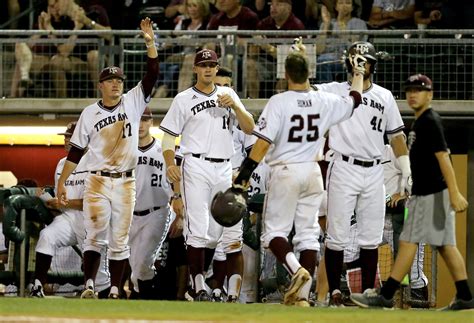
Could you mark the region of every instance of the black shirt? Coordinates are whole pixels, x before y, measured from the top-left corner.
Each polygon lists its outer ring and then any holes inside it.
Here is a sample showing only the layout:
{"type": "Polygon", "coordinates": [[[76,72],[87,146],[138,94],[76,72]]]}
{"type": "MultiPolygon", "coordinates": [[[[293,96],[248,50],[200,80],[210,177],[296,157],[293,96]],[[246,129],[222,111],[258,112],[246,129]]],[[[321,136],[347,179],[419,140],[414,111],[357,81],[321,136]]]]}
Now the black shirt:
{"type": "Polygon", "coordinates": [[[413,195],[427,195],[442,191],[447,188],[447,186],[438,163],[435,153],[448,150],[447,144],[444,136],[444,132],[440,116],[433,110],[429,107],[413,124],[408,139],[408,144],[410,151],[409,155],[410,159],[413,183],[412,192],[413,195]]]}

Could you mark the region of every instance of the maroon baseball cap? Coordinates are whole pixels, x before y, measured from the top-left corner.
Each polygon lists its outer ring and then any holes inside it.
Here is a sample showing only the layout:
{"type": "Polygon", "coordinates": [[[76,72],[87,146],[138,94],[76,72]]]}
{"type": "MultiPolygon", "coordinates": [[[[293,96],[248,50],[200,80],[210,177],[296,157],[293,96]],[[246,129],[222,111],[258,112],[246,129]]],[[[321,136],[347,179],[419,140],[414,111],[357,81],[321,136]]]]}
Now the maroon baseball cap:
{"type": "Polygon", "coordinates": [[[141,117],[143,119],[149,119],[153,118],[152,112],[150,108],[147,106],[144,111],[141,117]]]}
{"type": "Polygon", "coordinates": [[[405,90],[406,90],[410,88],[416,88],[421,90],[432,91],[432,82],[430,78],[425,75],[421,74],[417,74],[410,76],[406,81],[404,85],[405,90]]]}
{"type": "Polygon", "coordinates": [[[194,61],[194,65],[197,65],[206,62],[213,62],[218,64],[218,58],[216,53],[212,50],[206,49],[200,50],[202,51],[197,52],[194,61]]]}
{"type": "Polygon", "coordinates": [[[122,69],[119,67],[114,66],[111,66],[104,68],[101,72],[99,76],[99,82],[102,82],[109,79],[114,78],[118,78],[122,80],[124,80],[126,78],[124,74],[122,69]]]}
{"type": "Polygon", "coordinates": [[[58,133],[58,135],[71,136],[72,136],[77,124],[77,122],[73,121],[75,122],[70,122],[67,126],[66,132],[58,133]]]}

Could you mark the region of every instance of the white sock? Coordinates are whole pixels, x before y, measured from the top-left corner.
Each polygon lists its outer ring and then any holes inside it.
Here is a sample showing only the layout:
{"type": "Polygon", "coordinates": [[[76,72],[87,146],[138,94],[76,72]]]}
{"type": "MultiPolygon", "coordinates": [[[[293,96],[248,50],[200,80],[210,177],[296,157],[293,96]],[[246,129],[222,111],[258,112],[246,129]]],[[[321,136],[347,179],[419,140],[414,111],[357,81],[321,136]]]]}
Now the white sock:
{"type": "Polygon", "coordinates": [[[307,281],[299,291],[298,294],[298,298],[300,299],[304,299],[308,301],[311,288],[312,283],[312,279],[311,279],[307,281]]]}
{"type": "Polygon", "coordinates": [[[40,286],[42,287],[42,283],[37,279],[35,279],[34,284],[35,289],[36,288],[40,286]]]}
{"type": "Polygon", "coordinates": [[[204,277],[202,274],[197,274],[194,279],[195,283],[195,291],[198,292],[202,290],[206,290],[205,286],[205,282],[204,277]]]}
{"type": "Polygon", "coordinates": [[[302,267],[298,260],[293,252],[288,252],[285,257],[286,263],[289,267],[290,268],[286,268],[289,272],[292,276],[293,275],[297,272],[300,267],[302,267]]]}
{"type": "Polygon", "coordinates": [[[240,291],[242,283],[242,279],[241,275],[237,274],[233,274],[229,279],[228,284],[228,295],[231,296],[237,296],[237,298],[240,294],[240,291]]]}
{"type": "Polygon", "coordinates": [[[86,282],[85,286],[87,287],[85,288],[89,288],[94,289],[94,281],[92,279],[88,279],[86,282]]]}
{"type": "Polygon", "coordinates": [[[112,286],[110,290],[110,293],[108,294],[117,294],[118,296],[119,292],[118,287],[116,286],[112,286]]]}

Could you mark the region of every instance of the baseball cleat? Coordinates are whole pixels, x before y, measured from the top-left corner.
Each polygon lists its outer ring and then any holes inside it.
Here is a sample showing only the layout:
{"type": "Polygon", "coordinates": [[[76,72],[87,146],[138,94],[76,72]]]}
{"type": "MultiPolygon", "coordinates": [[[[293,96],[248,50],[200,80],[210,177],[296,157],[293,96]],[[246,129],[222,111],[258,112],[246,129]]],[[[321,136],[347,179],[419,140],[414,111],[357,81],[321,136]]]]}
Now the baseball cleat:
{"type": "Polygon", "coordinates": [[[292,277],[290,285],[287,291],[284,296],[284,304],[287,305],[293,305],[296,301],[298,297],[298,294],[301,289],[305,284],[305,283],[311,279],[309,272],[304,268],[300,267],[296,273],[292,277]]]}
{"type": "Polygon", "coordinates": [[[203,290],[199,291],[194,299],[194,301],[201,302],[209,302],[211,301],[211,297],[209,295],[206,290],[203,290]]]}
{"type": "Polygon", "coordinates": [[[219,289],[217,288],[213,290],[211,296],[212,302],[214,302],[223,303],[224,301],[223,294],[222,296],[222,291],[219,289]]]}
{"type": "Polygon", "coordinates": [[[294,306],[299,307],[310,307],[310,304],[308,300],[306,299],[297,299],[294,304],[294,306]]]}
{"type": "Polygon", "coordinates": [[[328,307],[335,308],[345,307],[344,304],[344,302],[342,294],[340,290],[337,289],[332,292],[332,293],[329,300],[328,307]]]}
{"type": "Polygon", "coordinates": [[[387,299],[382,296],[379,289],[366,289],[362,294],[358,293],[351,294],[350,299],[357,305],[362,308],[377,307],[392,309],[393,307],[393,299],[387,299]]]}
{"type": "Polygon", "coordinates": [[[118,294],[114,293],[111,293],[108,295],[108,299],[118,299],[120,298],[118,294]]]}
{"type": "Polygon", "coordinates": [[[36,286],[33,286],[31,289],[30,293],[30,297],[35,298],[44,298],[45,296],[43,289],[44,288],[40,285],[36,286]]]}
{"type": "Polygon", "coordinates": [[[474,299],[473,297],[470,301],[466,301],[458,298],[455,298],[449,305],[445,307],[440,309],[442,311],[448,311],[467,310],[474,309],[474,299]]]}
{"type": "Polygon", "coordinates": [[[229,295],[226,302],[229,303],[238,303],[238,297],[235,295],[229,295]]]}
{"type": "Polygon", "coordinates": [[[97,299],[97,297],[93,288],[92,287],[88,287],[82,292],[80,298],[83,299],[97,299]]]}

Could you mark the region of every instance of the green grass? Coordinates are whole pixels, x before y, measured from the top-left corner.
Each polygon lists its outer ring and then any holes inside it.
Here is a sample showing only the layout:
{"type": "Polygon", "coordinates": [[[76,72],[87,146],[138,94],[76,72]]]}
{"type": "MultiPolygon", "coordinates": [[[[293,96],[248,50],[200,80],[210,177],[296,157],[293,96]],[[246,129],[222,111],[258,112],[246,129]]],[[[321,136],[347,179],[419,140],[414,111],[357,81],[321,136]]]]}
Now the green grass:
{"type": "Polygon", "coordinates": [[[375,310],[365,310],[354,308],[337,309],[303,308],[298,308],[272,304],[228,304],[150,301],[132,301],[90,300],[52,298],[48,299],[8,298],[2,297],[0,301],[0,316],[25,316],[67,318],[110,319],[120,319],[210,321],[219,321],[294,322],[309,321],[338,323],[347,322],[354,323],[361,322],[365,323],[382,322],[427,322],[431,323],[438,322],[459,322],[463,323],[474,322],[474,311],[456,312],[437,312],[433,310],[397,310],[393,311],[375,310]]]}

